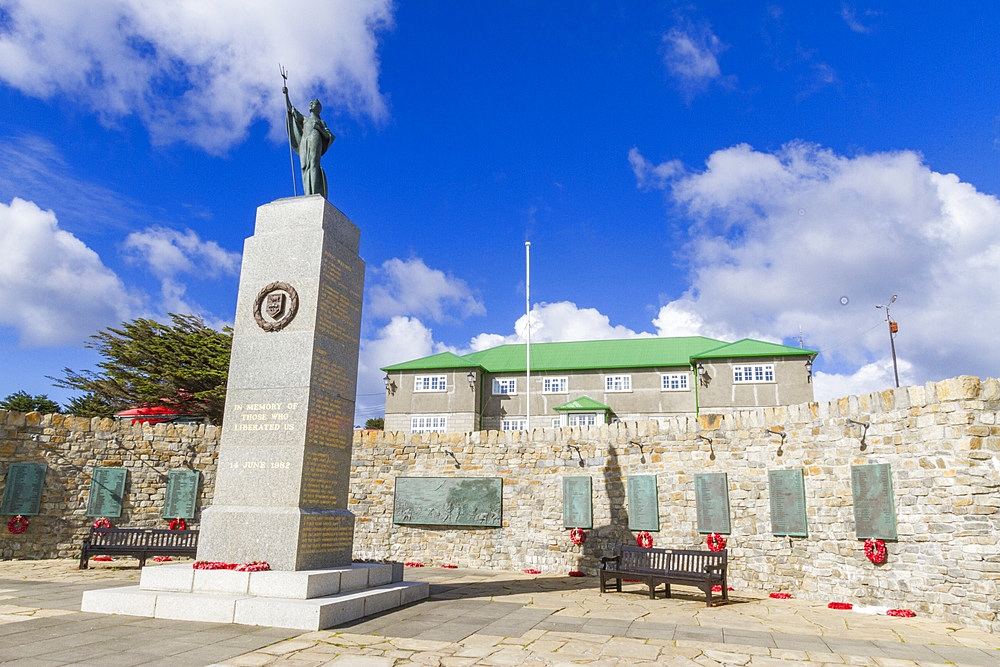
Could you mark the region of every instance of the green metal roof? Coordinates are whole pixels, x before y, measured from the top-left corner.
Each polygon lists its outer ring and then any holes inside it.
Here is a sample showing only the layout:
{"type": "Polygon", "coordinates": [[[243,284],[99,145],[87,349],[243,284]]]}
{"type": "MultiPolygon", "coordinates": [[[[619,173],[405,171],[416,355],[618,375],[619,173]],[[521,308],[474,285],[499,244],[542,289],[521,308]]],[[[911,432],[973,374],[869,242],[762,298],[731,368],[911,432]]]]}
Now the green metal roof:
{"type": "Polygon", "coordinates": [[[384,371],[409,370],[443,369],[460,368],[479,368],[479,364],[473,362],[450,352],[443,352],[434,355],[381,368],[384,371]]]}
{"type": "Polygon", "coordinates": [[[819,353],[816,351],[792,347],[748,338],[729,344],[725,344],[719,347],[692,355],[691,359],[731,358],[744,357],[777,356],[812,356],[819,353]]]}
{"type": "MultiPolygon", "coordinates": [[[[586,369],[630,368],[658,366],[679,366],[688,365],[693,354],[719,347],[724,341],[701,337],[649,338],[543,343],[531,344],[531,367],[533,371],[544,371],[586,369]]],[[[526,370],[525,344],[510,344],[465,355],[465,359],[475,362],[490,372],[521,372],[526,370]]]]}
{"type": "MultiPolygon", "coordinates": [[[[531,345],[531,371],[559,371],[563,370],[668,367],[688,366],[693,359],[705,359],[727,357],[786,356],[813,356],[818,352],[751,339],[745,339],[734,343],[703,337],[655,337],[609,340],[537,343],[531,345]]],[[[491,373],[526,372],[525,344],[508,344],[460,356],[447,352],[383,367],[384,371],[478,368],[491,373]]]]}
{"type": "Polygon", "coordinates": [[[597,410],[608,411],[612,408],[586,396],[583,396],[553,408],[553,410],[597,410]]]}

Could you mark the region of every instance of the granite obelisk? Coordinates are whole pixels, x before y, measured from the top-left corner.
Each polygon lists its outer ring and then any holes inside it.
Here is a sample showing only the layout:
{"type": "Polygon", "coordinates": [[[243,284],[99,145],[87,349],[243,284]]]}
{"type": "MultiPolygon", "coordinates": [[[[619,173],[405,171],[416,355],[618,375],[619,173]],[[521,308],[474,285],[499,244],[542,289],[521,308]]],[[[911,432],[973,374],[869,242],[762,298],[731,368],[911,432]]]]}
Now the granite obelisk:
{"type": "Polygon", "coordinates": [[[347,509],[364,271],[364,262],[358,257],[359,229],[320,194],[278,200],[258,208],[254,235],[245,242],[215,489],[212,504],[203,513],[197,559],[228,562],[267,561],[273,570],[314,570],[351,564],[354,517],[347,509]]]}

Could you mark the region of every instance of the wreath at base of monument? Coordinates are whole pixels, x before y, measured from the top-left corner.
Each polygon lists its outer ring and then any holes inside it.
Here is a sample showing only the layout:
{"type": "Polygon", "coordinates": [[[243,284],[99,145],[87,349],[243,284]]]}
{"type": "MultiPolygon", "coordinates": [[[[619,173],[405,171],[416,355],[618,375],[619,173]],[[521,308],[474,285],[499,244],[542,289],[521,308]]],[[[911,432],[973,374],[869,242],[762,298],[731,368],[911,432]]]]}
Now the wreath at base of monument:
{"type": "Polygon", "coordinates": [[[170,522],[169,527],[170,530],[186,530],[186,521],[182,518],[175,518],[170,522]]]}
{"type": "Polygon", "coordinates": [[[21,515],[18,515],[11,518],[7,526],[9,533],[18,534],[24,532],[29,524],[28,519],[21,515]]]}
{"type": "Polygon", "coordinates": [[[636,537],[637,543],[640,547],[648,549],[652,547],[653,543],[653,539],[651,535],[648,531],[640,531],[636,537]]]}
{"type": "Polygon", "coordinates": [[[575,545],[580,545],[584,543],[586,538],[586,535],[582,528],[576,527],[578,528],[573,528],[570,532],[570,536],[571,542],[575,545]]]}
{"type": "Polygon", "coordinates": [[[715,552],[725,549],[726,545],[726,539],[717,533],[710,533],[707,538],[706,542],[709,550],[715,552]]]}
{"type": "Polygon", "coordinates": [[[881,564],[885,562],[887,556],[887,552],[885,544],[883,540],[879,539],[868,538],[865,542],[864,547],[865,556],[874,564],[881,564]]]}
{"type": "Polygon", "coordinates": [[[113,527],[109,519],[105,517],[100,517],[94,522],[93,527],[95,529],[110,529],[113,527]]]}

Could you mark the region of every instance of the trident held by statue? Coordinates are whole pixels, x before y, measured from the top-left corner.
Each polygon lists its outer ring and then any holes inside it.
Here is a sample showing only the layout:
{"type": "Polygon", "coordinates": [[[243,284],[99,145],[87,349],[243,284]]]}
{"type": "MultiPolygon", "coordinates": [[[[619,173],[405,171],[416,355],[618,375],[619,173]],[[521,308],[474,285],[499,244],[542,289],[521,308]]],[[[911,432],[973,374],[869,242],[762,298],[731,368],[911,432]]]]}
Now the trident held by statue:
{"type": "MultiPolygon", "coordinates": [[[[293,151],[290,143],[289,145],[290,162],[293,184],[293,196],[297,196],[297,190],[295,176],[295,168],[293,151]]],[[[287,71],[279,62],[279,72],[283,80],[283,92],[287,92],[287,71]]]]}

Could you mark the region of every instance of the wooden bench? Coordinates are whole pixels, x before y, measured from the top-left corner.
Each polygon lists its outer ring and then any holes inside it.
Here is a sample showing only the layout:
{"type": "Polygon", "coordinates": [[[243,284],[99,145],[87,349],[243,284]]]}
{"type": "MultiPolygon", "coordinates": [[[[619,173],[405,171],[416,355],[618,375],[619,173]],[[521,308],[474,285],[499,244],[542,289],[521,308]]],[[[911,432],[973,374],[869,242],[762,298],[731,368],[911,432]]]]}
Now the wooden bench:
{"type": "Polygon", "coordinates": [[[95,555],[130,555],[139,559],[140,567],[144,566],[147,556],[196,556],[198,536],[198,530],[140,529],[118,528],[104,529],[92,527],[88,538],[84,539],[81,552],[79,569],[86,569],[90,558],[95,555]]]}
{"type": "Polygon", "coordinates": [[[603,595],[607,590],[609,580],[614,582],[616,591],[621,592],[622,579],[633,579],[648,586],[650,599],[655,599],[656,589],[662,583],[665,587],[666,598],[671,596],[670,584],[695,586],[705,593],[707,606],[722,602],[728,602],[727,575],[727,551],[723,550],[718,552],[699,550],[644,548],[634,546],[620,545],[615,556],[601,558],[600,581],[600,590],[603,595]],[[712,601],[712,586],[721,586],[721,599],[712,601]]]}

